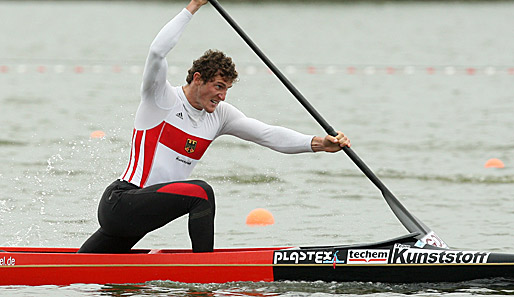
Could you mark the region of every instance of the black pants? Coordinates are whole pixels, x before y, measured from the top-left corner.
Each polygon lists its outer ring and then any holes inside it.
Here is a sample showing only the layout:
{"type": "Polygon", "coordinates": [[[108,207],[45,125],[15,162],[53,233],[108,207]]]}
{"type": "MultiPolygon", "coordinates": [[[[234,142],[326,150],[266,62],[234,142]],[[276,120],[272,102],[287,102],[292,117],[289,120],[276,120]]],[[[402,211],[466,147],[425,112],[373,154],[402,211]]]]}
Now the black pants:
{"type": "Polygon", "coordinates": [[[124,181],[116,181],[107,187],[100,201],[98,211],[98,218],[101,227],[84,243],[78,253],[128,253],[133,246],[149,232],[159,228],[184,215],[189,213],[188,228],[194,252],[213,252],[215,203],[213,190],[206,182],[198,180],[176,182],[153,185],[143,189],[124,181]]]}

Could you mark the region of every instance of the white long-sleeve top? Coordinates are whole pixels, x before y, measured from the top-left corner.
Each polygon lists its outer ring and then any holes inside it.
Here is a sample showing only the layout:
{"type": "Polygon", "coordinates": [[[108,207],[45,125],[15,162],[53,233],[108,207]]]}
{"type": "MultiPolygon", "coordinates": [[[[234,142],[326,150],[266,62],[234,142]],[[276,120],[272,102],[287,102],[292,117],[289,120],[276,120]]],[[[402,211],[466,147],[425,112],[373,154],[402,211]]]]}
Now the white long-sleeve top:
{"type": "Polygon", "coordinates": [[[235,107],[225,102],[220,102],[213,113],[194,108],[188,101],[181,86],[173,87],[167,80],[168,65],[166,57],[178,40],[193,15],[184,8],[180,13],[164,26],[152,42],[145,66],[141,91],[141,102],[136,113],[129,164],[120,178],[141,187],[166,182],[186,180],[212,141],[221,135],[228,134],[253,142],[283,153],[293,153],[312,152],[311,141],[314,136],[302,134],[286,128],[268,125],[257,120],[247,117],[235,107]]]}

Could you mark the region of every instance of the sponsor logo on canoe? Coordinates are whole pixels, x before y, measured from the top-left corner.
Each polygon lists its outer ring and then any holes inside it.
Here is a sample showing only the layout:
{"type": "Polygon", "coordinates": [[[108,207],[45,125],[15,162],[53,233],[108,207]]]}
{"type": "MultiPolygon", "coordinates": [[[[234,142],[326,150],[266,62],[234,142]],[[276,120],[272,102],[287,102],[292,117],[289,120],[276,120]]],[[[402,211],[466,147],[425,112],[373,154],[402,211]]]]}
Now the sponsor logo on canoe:
{"type": "Polygon", "coordinates": [[[336,269],[336,264],[344,264],[345,262],[344,260],[340,260],[338,256],[338,252],[340,251],[336,251],[333,255],[332,259],[330,260],[324,260],[323,263],[326,264],[332,264],[334,269],[336,269]]]}
{"type": "Polygon", "coordinates": [[[390,252],[390,250],[380,249],[348,249],[347,263],[350,264],[387,264],[390,252]]]}
{"type": "Polygon", "coordinates": [[[15,258],[11,257],[0,257],[0,266],[14,266],[15,264],[15,258]]]}
{"type": "Polygon", "coordinates": [[[389,261],[390,264],[457,264],[480,263],[486,263],[490,252],[466,251],[438,250],[428,250],[412,248],[409,245],[395,244],[389,261]]]}
{"type": "Polygon", "coordinates": [[[194,152],[196,148],[197,142],[198,141],[194,140],[188,138],[186,142],[185,149],[186,152],[188,153],[192,153],[194,152]]]}
{"type": "Polygon", "coordinates": [[[274,264],[334,264],[339,264],[344,263],[344,259],[339,259],[337,252],[329,251],[306,251],[293,250],[289,251],[274,251],[274,264]]]}
{"type": "Polygon", "coordinates": [[[448,247],[444,241],[440,238],[432,231],[416,242],[416,246],[421,248],[425,246],[423,245],[426,244],[441,248],[447,249],[448,247]]]}

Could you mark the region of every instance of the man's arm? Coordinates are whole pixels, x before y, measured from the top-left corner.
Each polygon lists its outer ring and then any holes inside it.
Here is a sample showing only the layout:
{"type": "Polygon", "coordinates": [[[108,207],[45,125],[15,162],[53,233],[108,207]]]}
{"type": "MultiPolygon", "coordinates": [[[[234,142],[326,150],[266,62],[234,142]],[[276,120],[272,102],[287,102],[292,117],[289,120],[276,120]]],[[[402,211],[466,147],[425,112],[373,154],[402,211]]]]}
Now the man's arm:
{"type": "Polygon", "coordinates": [[[208,2],[206,0],[192,0],[185,8],[162,28],[153,41],[150,47],[148,56],[146,61],[143,76],[142,91],[142,100],[156,100],[156,103],[162,107],[167,108],[172,106],[173,102],[160,102],[160,99],[166,98],[165,94],[171,87],[167,82],[167,77],[168,65],[166,60],[166,56],[177,43],[185,28],[191,19],[193,14],[203,5],[208,2]]]}
{"type": "Polygon", "coordinates": [[[283,153],[287,153],[291,154],[307,152],[315,152],[319,151],[334,152],[341,150],[344,145],[350,146],[350,140],[340,132],[336,138],[328,135],[324,138],[310,135],[306,135],[284,127],[268,125],[255,119],[246,117],[241,111],[231,105],[224,103],[222,107],[223,113],[226,120],[219,134],[229,134],[261,145],[283,153]]]}

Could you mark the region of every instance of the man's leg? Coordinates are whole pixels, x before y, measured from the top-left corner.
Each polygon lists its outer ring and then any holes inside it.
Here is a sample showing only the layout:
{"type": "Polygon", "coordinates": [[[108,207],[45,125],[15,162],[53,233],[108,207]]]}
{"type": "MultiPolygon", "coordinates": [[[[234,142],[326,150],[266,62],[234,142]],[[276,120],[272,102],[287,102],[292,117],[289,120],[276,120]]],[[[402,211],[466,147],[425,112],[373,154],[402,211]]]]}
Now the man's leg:
{"type": "Polygon", "coordinates": [[[163,226],[181,216],[189,213],[189,232],[194,252],[209,252],[213,250],[215,202],[212,188],[206,183],[202,181],[190,181],[159,184],[141,189],[122,181],[117,181],[106,190],[100,202],[98,214],[101,228],[86,241],[79,252],[111,252],[122,253],[129,252],[133,245],[148,233],[163,226]]]}
{"type": "Polygon", "coordinates": [[[127,253],[142,237],[117,237],[108,235],[100,228],[82,245],[78,252],[79,253],[127,253]]]}

